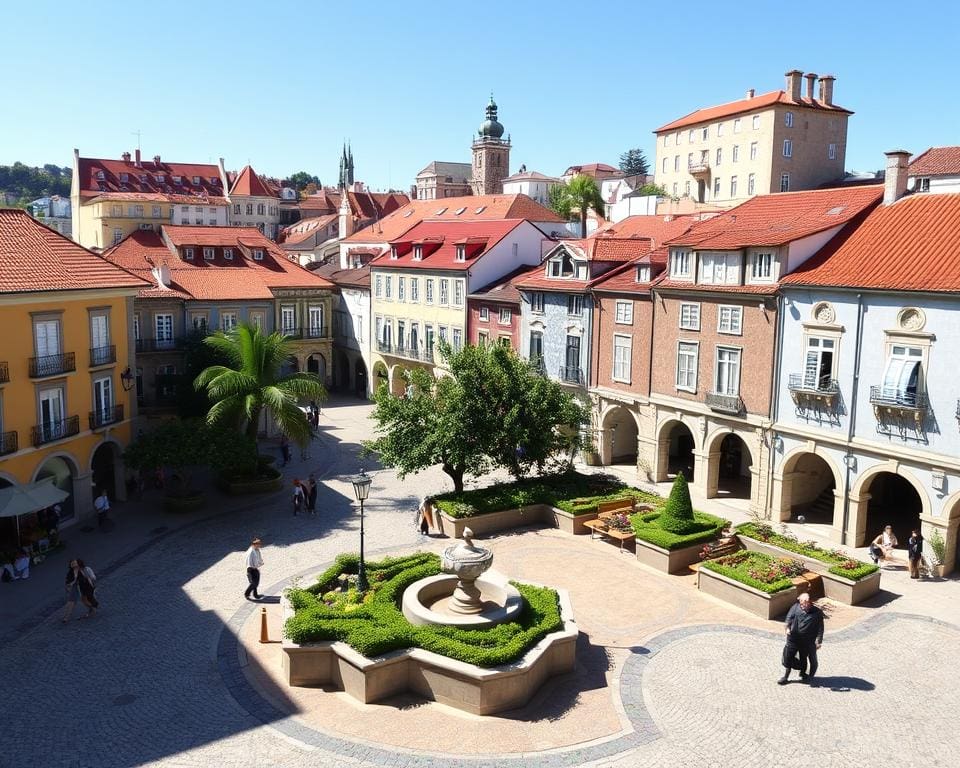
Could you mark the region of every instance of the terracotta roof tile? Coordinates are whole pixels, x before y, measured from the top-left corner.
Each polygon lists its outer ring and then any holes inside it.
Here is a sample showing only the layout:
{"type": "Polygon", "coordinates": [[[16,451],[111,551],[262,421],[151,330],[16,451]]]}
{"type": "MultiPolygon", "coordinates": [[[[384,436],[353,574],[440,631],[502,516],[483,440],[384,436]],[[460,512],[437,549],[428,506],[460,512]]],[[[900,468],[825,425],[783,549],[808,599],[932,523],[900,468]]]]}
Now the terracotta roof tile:
{"type": "Polygon", "coordinates": [[[277,197],[277,193],[272,190],[263,182],[250,165],[246,165],[240,173],[230,190],[230,195],[247,196],[270,197],[277,197]]]}
{"type": "Polygon", "coordinates": [[[521,296],[517,286],[528,274],[542,269],[541,265],[526,265],[516,269],[493,282],[471,293],[468,298],[520,305],[521,296]]]}
{"type": "Polygon", "coordinates": [[[520,220],[507,219],[488,221],[423,221],[408,231],[400,238],[391,241],[391,245],[400,244],[420,243],[425,245],[423,257],[420,261],[413,260],[413,248],[393,259],[390,250],[371,261],[371,266],[381,268],[445,269],[466,271],[486,252],[524,222],[520,220]],[[473,238],[474,248],[467,248],[464,261],[456,261],[457,244],[473,238]],[[428,247],[431,243],[440,247],[428,247]]]}
{"type": "Polygon", "coordinates": [[[8,293],[106,288],[137,288],[145,286],[140,278],[82,247],[32,218],[24,210],[0,208],[0,293],[8,293]]]}
{"type": "Polygon", "coordinates": [[[952,146],[950,147],[932,147],[914,158],[910,163],[908,170],[908,176],[931,176],[960,175],[960,146],[952,146]]]}
{"type": "Polygon", "coordinates": [[[849,114],[853,114],[851,111],[837,105],[827,105],[819,101],[802,98],[797,102],[793,101],[784,91],[778,90],[756,96],[712,107],[700,109],[660,127],[653,132],[659,133],[754,111],[767,108],[777,104],[796,106],[849,114]]]}
{"type": "Polygon", "coordinates": [[[592,238],[598,238],[610,236],[618,238],[648,238],[657,246],[681,235],[687,231],[701,219],[696,215],[677,215],[671,216],[638,215],[629,217],[618,222],[608,224],[593,233],[592,238]]]}
{"type": "Polygon", "coordinates": [[[637,293],[646,294],[661,271],[665,268],[668,256],[668,247],[661,247],[636,258],[625,264],[615,268],[592,282],[593,290],[600,292],[637,293]],[[645,264],[650,264],[651,280],[641,283],[636,281],[636,267],[645,264]]]}
{"type": "Polygon", "coordinates": [[[315,236],[320,232],[326,231],[330,224],[337,222],[338,214],[329,214],[324,216],[303,219],[283,230],[281,244],[288,246],[297,245],[315,236]]]}
{"type": "Polygon", "coordinates": [[[225,192],[218,166],[210,164],[172,163],[162,161],[158,164],[153,161],[142,161],[139,168],[133,158],[129,161],[80,157],[78,161],[78,177],[81,196],[103,192],[136,192],[178,194],[205,194],[211,196],[223,196],[225,192]],[[180,177],[181,184],[174,184],[174,177],[180,177]],[[163,176],[163,182],[157,180],[159,175],[163,176]],[[194,176],[200,183],[194,184],[194,176]]]}
{"type": "Polygon", "coordinates": [[[370,270],[369,265],[354,269],[350,268],[346,269],[340,268],[338,264],[326,264],[315,267],[311,271],[339,286],[364,288],[369,289],[370,285],[370,270]]]}
{"type": "Polygon", "coordinates": [[[892,205],[876,207],[861,223],[851,223],[843,233],[798,269],[781,280],[781,284],[847,287],[897,291],[918,291],[949,292],[960,291],[960,240],[956,237],[960,227],[960,194],[919,194],[903,198],[892,205]]]}

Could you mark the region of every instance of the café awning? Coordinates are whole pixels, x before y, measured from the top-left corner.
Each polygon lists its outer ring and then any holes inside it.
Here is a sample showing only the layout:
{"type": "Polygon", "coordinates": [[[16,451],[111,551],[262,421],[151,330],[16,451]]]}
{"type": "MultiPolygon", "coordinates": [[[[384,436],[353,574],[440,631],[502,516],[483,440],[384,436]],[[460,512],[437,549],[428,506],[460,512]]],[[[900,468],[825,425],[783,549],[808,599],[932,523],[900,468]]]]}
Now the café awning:
{"type": "Polygon", "coordinates": [[[53,483],[53,478],[46,479],[25,485],[12,486],[0,489],[0,518],[15,517],[36,512],[61,502],[69,497],[69,493],[57,488],[53,483]]]}

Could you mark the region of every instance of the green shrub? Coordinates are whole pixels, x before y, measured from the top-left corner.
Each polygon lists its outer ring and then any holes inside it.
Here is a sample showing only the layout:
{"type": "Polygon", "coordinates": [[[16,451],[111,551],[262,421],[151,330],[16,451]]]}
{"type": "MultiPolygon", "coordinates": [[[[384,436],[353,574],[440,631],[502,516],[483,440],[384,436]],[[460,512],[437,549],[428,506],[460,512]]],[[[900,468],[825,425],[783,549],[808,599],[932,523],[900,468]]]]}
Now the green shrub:
{"type": "Polygon", "coordinates": [[[279,470],[267,464],[260,464],[256,476],[251,476],[240,471],[225,471],[218,477],[218,485],[222,491],[231,495],[245,495],[270,492],[280,490],[283,483],[283,477],[279,470]]]}
{"type": "Polygon", "coordinates": [[[659,527],[665,530],[678,535],[684,535],[697,532],[693,509],[686,480],[681,471],[675,479],[669,496],[663,508],[658,523],[659,527]]]}
{"type": "Polygon", "coordinates": [[[661,523],[662,511],[635,513],[630,519],[637,538],[641,540],[668,550],[680,549],[713,540],[722,532],[726,523],[724,519],[704,513],[695,512],[689,526],[689,532],[680,535],[664,529],[661,523]]]}
{"type": "Polygon", "coordinates": [[[710,570],[766,593],[771,594],[793,588],[793,583],[786,573],[790,570],[787,565],[768,555],[758,552],[742,550],[729,555],[703,562],[700,567],[710,570]]]}
{"type": "Polygon", "coordinates": [[[285,625],[285,636],[297,643],[337,640],[345,642],[361,654],[370,657],[405,648],[418,647],[458,660],[484,667],[496,666],[516,660],[549,633],[562,628],[557,593],[553,590],[514,582],[523,599],[523,608],[517,621],[498,625],[487,629],[470,630],[443,626],[413,626],[403,617],[399,604],[403,591],[416,580],[440,573],[440,557],[431,553],[417,553],[410,555],[367,563],[367,574],[372,588],[364,595],[358,594],[354,586],[342,592],[338,580],[342,574],[357,574],[359,557],[344,553],[307,589],[289,589],[287,595],[295,612],[285,625]]]}
{"type": "Polygon", "coordinates": [[[736,526],[737,534],[775,546],[830,565],[829,573],[853,580],[861,579],[877,571],[877,565],[857,560],[838,550],[824,550],[811,541],[801,543],[795,536],[775,533],[769,525],[747,522],[736,526]]]}

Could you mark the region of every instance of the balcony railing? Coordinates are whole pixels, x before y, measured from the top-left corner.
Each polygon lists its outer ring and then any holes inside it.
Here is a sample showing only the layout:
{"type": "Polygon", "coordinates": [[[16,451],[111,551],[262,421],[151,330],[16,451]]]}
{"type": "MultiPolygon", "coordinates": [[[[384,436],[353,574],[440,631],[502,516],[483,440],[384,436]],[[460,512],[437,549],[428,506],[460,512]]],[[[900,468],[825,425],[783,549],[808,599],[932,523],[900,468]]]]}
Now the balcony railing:
{"type": "Polygon", "coordinates": [[[376,342],[376,348],[378,352],[387,353],[392,353],[392,343],[388,341],[380,340],[378,339],[376,342]]]}
{"type": "Polygon", "coordinates": [[[738,415],[744,412],[745,408],[742,400],[739,395],[734,395],[722,393],[708,392],[705,397],[705,403],[711,410],[722,413],[733,415],[738,415]]]}
{"type": "Polygon", "coordinates": [[[124,405],[120,404],[109,407],[106,409],[93,411],[89,412],[89,428],[92,430],[123,421],[124,405]]]}
{"type": "Polygon", "coordinates": [[[35,447],[58,440],[73,436],[79,434],[79,416],[75,415],[59,421],[48,422],[31,427],[31,435],[32,443],[35,447]]]}
{"type": "Polygon", "coordinates": [[[72,352],[29,358],[29,375],[33,378],[45,377],[74,371],[76,370],[75,359],[75,354],[72,352]]]}
{"type": "Polygon", "coordinates": [[[331,337],[329,326],[288,326],[282,325],[280,329],[281,334],[293,339],[323,339],[331,337]]]}
{"type": "Polygon", "coordinates": [[[705,174],[710,172],[710,166],[709,161],[704,159],[699,161],[693,161],[688,164],[688,172],[692,175],[696,175],[705,174]]]}
{"type": "Polygon", "coordinates": [[[184,348],[184,340],[181,336],[177,338],[161,339],[136,339],[136,351],[139,353],[176,351],[184,348]]]}
{"type": "Polygon", "coordinates": [[[90,348],[90,366],[93,367],[102,365],[111,364],[116,362],[116,349],[115,345],[109,345],[100,347],[90,348]]]}
{"type": "Polygon", "coordinates": [[[788,389],[792,392],[799,392],[824,395],[836,395],[839,391],[839,385],[836,379],[817,377],[812,377],[800,374],[790,374],[788,381],[788,389]]]}
{"type": "Polygon", "coordinates": [[[584,381],[583,371],[581,367],[561,366],[559,369],[559,377],[561,381],[572,384],[583,385],[584,381]]]}
{"type": "Polygon", "coordinates": [[[528,361],[530,366],[535,372],[542,376],[546,375],[546,367],[542,356],[533,356],[528,361]]]}
{"type": "Polygon", "coordinates": [[[926,411],[929,405],[926,393],[922,392],[899,389],[894,387],[876,386],[870,386],[870,403],[876,406],[895,409],[919,411],[926,411]]]}
{"type": "Polygon", "coordinates": [[[7,361],[0,361],[0,383],[6,383],[10,381],[9,376],[9,369],[7,361]]]}
{"type": "Polygon", "coordinates": [[[0,433],[0,455],[4,455],[16,452],[18,449],[18,435],[17,431],[10,431],[6,432],[0,433]]]}

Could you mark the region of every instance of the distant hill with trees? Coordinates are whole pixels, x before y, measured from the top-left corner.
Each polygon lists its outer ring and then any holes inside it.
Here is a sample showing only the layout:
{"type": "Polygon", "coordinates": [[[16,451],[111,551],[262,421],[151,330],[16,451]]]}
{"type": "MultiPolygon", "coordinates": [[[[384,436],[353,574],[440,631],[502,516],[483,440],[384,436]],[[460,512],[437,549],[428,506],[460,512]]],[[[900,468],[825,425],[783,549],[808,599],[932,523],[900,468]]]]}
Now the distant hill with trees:
{"type": "Polygon", "coordinates": [[[0,165],[0,203],[16,207],[25,207],[32,201],[38,198],[50,195],[70,196],[72,169],[51,164],[46,164],[41,167],[31,167],[19,162],[15,162],[11,165],[0,165]]]}

